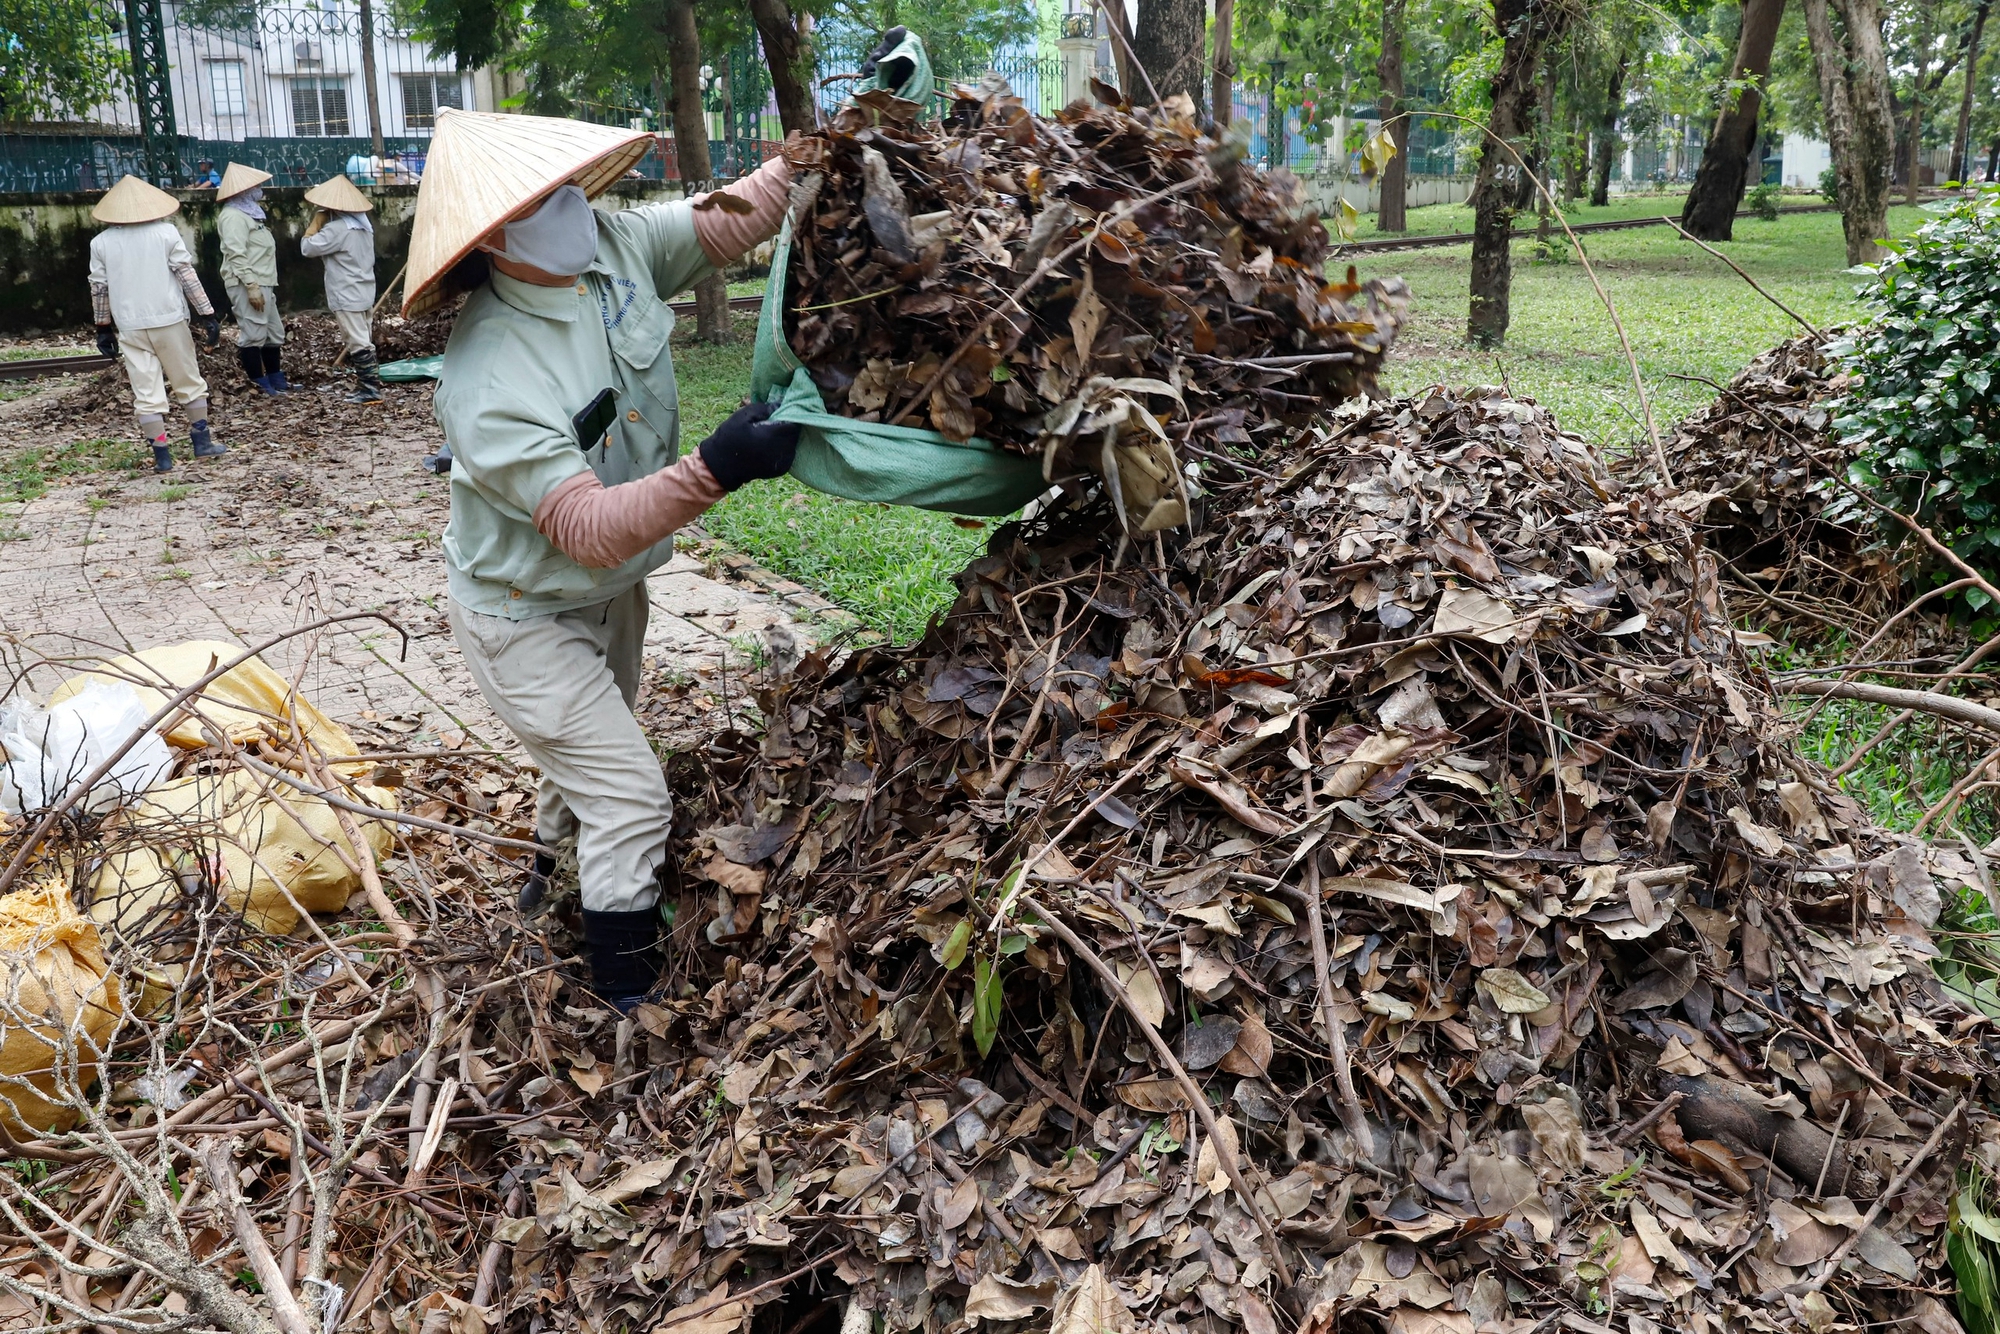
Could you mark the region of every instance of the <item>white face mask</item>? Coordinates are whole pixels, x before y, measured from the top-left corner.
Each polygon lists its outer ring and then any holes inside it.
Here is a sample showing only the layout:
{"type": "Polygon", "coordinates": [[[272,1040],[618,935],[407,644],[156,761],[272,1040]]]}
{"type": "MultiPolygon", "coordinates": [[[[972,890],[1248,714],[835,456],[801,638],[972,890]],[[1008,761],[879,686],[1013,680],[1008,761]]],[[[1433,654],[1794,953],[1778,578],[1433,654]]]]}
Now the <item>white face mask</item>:
{"type": "Polygon", "coordinates": [[[595,258],[597,247],[597,221],[586,195],[580,188],[569,184],[556,190],[531,216],[506,224],[501,234],[502,245],[487,245],[481,248],[552,275],[563,276],[581,274],[595,258]]]}

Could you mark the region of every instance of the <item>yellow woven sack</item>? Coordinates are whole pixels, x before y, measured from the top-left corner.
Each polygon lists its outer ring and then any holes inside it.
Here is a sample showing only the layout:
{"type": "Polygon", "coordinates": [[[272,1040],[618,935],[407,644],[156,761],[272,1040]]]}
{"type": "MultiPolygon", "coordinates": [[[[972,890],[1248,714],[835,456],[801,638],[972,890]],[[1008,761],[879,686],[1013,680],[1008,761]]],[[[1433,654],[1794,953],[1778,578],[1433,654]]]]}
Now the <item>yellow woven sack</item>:
{"type": "Polygon", "coordinates": [[[57,1069],[75,1060],[74,1077],[80,1091],[97,1078],[97,1055],[112,1034],[122,1006],[116,977],[108,976],[97,926],[75,910],[62,883],[50,882],[0,898],[0,1122],[16,1137],[28,1129],[62,1132],[74,1124],[79,1113],[66,1103],[54,1101],[57,1069]]]}
{"type": "MultiPolygon", "coordinates": [[[[346,731],[315,708],[312,703],[260,658],[253,657],[216,679],[201,691],[202,713],[225,732],[231,742],[241,745],[260,739],[290,740],[292,723],[330,759],[359,754],[357,746],[346,731]]],[[[99,671],[82,673],[61,683],[47,701],[52,705],[77,692],[94,676],[133,682],[149,714],[158,710],[172,696],[243,652],[243,646],[217,641],[192,641],[182,644],[157,647],[107,661],[99,671]]],[[[195,750],[209,744],[200,720],[182,712],[164,734],[171,745],[195,750]]]]}
{"type": "MultiPolygon", "coordinates": [[[[206,859],[205,875],[219,885],[225,902],[257,930],[288,935],[300,922],[300,912],[340,912],[361,881],[341,858],[351,853],[335,811],[323,800],[273,780],[267,786],[261,776],[234,769],[223,774],[183,778],[153,788],[121,818],[124,829],[156,854],[150,859],[135,854],[107,859],[93,885],[93,911],[121,918],[179,892],[172,879],[175,862],[206,859]]],[[[391,832],[384,823],[356,816],[356,823],[378,862],[391,847],[391,832]]],[[[366,803],[392,807],[391,793],[362,785],[358,794],[366,803]]]]}

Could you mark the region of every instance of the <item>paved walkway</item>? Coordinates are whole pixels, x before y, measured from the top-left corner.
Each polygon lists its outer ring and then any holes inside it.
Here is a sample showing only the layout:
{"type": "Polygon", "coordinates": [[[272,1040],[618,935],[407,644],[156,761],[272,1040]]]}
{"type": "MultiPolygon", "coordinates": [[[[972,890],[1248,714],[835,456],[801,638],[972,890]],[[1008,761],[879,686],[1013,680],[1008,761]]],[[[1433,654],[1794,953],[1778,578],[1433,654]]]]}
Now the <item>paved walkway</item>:
{"type": "MultiPolygon", "coordinates": [[[[512,749],[512,738],[483,705],[460,659],[444,617],[445,579],[439,539],[448,515],[448,486],[416,466],[436,438],[400,413],[384,433],[339,443],[234,439],[227,458],[196,464],[184,460],[166,478],[92,472],[65,479],[31,502],[0,504],[0,650],[10,677],[36,663],[203,638],[251,645],[328,615],[376,611],[408,633],[409,643],[385,621],[360,621],[278,646],[267,654],[273,666],[298,678],[321,709],[339,720],[369,721],[417,746],[460,732],[470,743],[512,749]]],[[[707,675],[791,613],[774,597],[708,577],[700,563],[684,554],[650,580],[649,683],[707,675]]],[[[22,433],[8,428],[25,401],[0,406],[0,460],[22,442],[22,433]]],[[[29,677],[31,693],[44,696],[61,672],[41,665],[29,677]]]]}

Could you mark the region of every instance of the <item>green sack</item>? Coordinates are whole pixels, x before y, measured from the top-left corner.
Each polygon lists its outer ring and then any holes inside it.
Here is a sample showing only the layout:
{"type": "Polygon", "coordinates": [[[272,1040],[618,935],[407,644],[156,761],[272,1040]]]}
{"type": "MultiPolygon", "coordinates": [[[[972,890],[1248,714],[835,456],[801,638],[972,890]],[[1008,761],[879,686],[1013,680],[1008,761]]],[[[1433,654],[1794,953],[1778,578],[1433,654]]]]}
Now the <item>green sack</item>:
{"type": "Polygon", "coordinates": [[[852,500],[913,507],[983,517],[1010,515],[1046,489],[1039,460],[1008,452],[980,439],[958,443],[930,429],[865,422],[827,412],[820,390],[786,343],[782,319],[787,281],[791,229],[788,221],[776,242],[753,355],[752,394],[757,401],[778,404],[773,420],[798,423],[802,430],[791,475],[813,489],[852,500]]]}
{"type": "Polygon", "coordinates": [[[443,356],[439,355],[407,359],[378,364],[378,373],[385,382],[407,383],[441,379],[443,356]]]}

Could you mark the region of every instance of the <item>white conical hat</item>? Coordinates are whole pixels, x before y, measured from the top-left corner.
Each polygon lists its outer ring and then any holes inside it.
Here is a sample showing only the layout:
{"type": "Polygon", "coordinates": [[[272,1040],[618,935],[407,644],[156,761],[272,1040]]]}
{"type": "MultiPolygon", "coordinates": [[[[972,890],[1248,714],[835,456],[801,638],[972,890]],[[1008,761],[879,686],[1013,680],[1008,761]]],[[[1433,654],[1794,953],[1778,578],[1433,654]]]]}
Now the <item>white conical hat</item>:
{"type": "Polygon", "coordinates": [[[420,185],[405,282],[404,314],[412,317],[437,303],[437,285],[450,269],[518,212],[565,184],[575,184],[594,199],[644,157],[652,142],[650,133],[548,117],[440,109],[420,185]]]}
{"type": "Polygon", "coordinates": [[[272,180],[272,174],[231,160],[227,165],[217,190],[217,200],[224,200],[272,180]]]}
{"type": "Polygon", "coordinates": [[[163,219],[178,211],[180,204],[174,196],[130,174],[121,178],[92,209],[93,219],[106,224],[136,224],[163,219]]]}
{"type": "Polygon", "coordinates": [[[345,174],[340,174],[307,190],[304,195],[305,201],[317,207],[340,212],[361,212],[372,211],[372,204],[345,174]]]}

